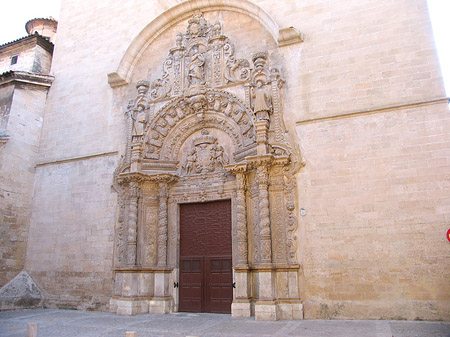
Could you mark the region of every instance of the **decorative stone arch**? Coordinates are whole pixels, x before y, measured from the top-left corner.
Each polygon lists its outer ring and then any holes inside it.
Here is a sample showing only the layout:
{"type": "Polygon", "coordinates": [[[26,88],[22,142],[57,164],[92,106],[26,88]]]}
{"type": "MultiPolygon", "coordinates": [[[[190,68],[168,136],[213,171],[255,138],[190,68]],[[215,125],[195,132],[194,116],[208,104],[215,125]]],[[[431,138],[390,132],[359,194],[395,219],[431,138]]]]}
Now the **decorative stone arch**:
{"type": "MultiPolygon", "coordinates": [[[[115,173],[114,187],[118,194],[118,215],[115,240],[115,289],[110,308],[120,314],[153,313],[166,313],[178,310],[178,290],[170,286],[180,280],[178,252],[179,247],[180,219],[179,204],[231,199],[232,239],[232,264],[235,286],[231,311],[233,316],[246,316],[255,315],[257,319],[285,319],[302,318],[302,306],[299,294],[299,268],[296,257],[296,238],[298,201],[295,175],[301,162],[300,154],[290,141],[284,124],[281,99],[284,81],[281,72],[270,63],[270,54],[266,51],[256,52],[246,59],[237,59],[233,43],[225,34],[226,30],[220,22],[209,23],[201,13],[197,12],[189,19],[185,33],[178,32],[175,37],[175,46],[170,49],[158,78],[139,80],[136,85],[137,95],[129,100],[125,114],[128,124],[127,151],[115,173]]],[[[258,8],[247,1],[226,1],[228,7],[239,8],[258,8]]],[[[184,3],[176,7],[184,10],[177,18],[194,10],[192,5],[188,11],[184,3]]],[[[191,1],[195,9],[203,8],[203,1],[191,1]]],[[[225,8],[217,3],[216,10],[225,8]]],[[[127,71],[132,71],[131,63],[127,71]]]]}
{"type": "Polygon", "coordinates": [[[144,138],[145,150],[151,159],[175,160],[182,145],[193,133],[205,128],[215,128],[227,133],[234,144],[237,151],[233,154],[234,160],[239,161],[243,158],[242,154],[256,154],[256,148],[255,131],[252,111],[238,98],[227,91],[210,89],[203,95],[197,95],[193,97],[197,100],[203,100],[205,104],[204,110],[195,112],[189,106],[195,104],[189,98],[181,97],[171,101],[161,108],[148,124],[144,138]]]}
{"type": "Polygon", "coordinates": [[[120,62],[116,71],[108,74],[108,82],[112,88],[130,83],[131,78],[134,68],[139,60],[145,49],[159,36],[166,30],[179,22],[188,18],[197,12],[205,12],[221,10],[238,12],[248,15],[260,23],[267,30],[274,40],[279,46],[283,46],[303,41],[302,35],[294,27],[280,28],[276,21],[263,9],[257,5],[247,0],[194,0],[181,3],[169,9],[160,15],[145,27],[136,37],[126,51],[120,62]]]}

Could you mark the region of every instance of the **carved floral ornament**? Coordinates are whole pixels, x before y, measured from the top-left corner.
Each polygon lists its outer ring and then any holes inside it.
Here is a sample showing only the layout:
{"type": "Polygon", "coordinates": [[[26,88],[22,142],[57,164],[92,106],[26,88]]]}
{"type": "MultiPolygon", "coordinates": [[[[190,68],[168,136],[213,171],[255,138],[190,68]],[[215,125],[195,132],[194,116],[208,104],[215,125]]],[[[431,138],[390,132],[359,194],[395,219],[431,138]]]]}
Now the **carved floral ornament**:
{"type": "Polygon", "coordinates": [[[224,33],[222,23],[209,24],[200,12],[188,20],[186,31],[176,35],[175,42],[162,66],[162,75],[155,79],[146,79],[136,82],[137,96],[129,102],[125,113],[128,124],[127,151],[115,175],[115,186],[119,196],[119,218],[116,238],[120,261],[137,261],[136,236],[139,218],[129,212],[139,212],[143,184],[154,184],[155,197],[158,201],[158,244],[152,243],[159,252],[147,252],[149,256],[158,257],[157,266],[166,266],[168,254],[165,250],[168,243],[167,228],[169,222],[167,212],[167,200],[180,200],[173,188],[181,190],[180,194],[198,193],[198,201],[205,201],[209,185],[217,186],[216,191],[223,191],[225,184],[234,184],[231,188],[235,190],[237,228],[240,256],[239,265],[246,265],[247,257],[255,262],[271,263],[272,248],[286,251],[275,256],[286,256],[284,263],[295,263],[295,231],[297,227],[295,185],[295,173],[299,169],[300,153],[289,141],[283,120],[281,99],[284,81],[278,69],[269,67],[269,54],[265,52],[256,53],[249,59],[236,59],[234,45],[224,33]],[[283,214],[271,215],[269,197],[271,183],[282,186],[282,200],[277,204],[284,208],[283,214]],[[247,215],[249,211],[256,218],[252,221],[254,240],[253,259],[247,251],[247,215]],[[284,216],[278,223],[284,224],[279,234],[271,233],[272,216],[284,216]],[[283,247],[272,247],[271,234],[288,243],[283,247]],[[190,192],[189,187],[195,180],[198,192],[190,192]],[[281,167],[279,175],[274,174],[274,167],[281,167]],[[252,200],[251,207],[247,203],[246,192],[252,200]]]}

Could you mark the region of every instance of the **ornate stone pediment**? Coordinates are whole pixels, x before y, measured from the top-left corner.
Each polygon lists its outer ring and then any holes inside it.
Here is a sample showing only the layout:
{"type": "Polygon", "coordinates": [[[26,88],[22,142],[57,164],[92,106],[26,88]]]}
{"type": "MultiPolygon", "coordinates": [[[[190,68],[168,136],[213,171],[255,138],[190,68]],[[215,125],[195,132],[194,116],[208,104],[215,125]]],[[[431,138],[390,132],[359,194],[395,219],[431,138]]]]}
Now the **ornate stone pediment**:
{"type": "Polygon", "coordinates": [[[231,83],[246,81],[250,79],[250,64],[248,60],[242,59],[236,59],[234,46],[227,36],[223,35],[222,25],[218,22],[209,25],[201,13],[195,15],[189,20],[185,33],[177,33],[176,38],[176,45],[170,49],[169,54],[163,64],[163,72],[162,76],[151,81],[149,96],[152,101],[188,94],[193,96],[200,91],[202,86],[210,88],[216,88],[231,83]]]}

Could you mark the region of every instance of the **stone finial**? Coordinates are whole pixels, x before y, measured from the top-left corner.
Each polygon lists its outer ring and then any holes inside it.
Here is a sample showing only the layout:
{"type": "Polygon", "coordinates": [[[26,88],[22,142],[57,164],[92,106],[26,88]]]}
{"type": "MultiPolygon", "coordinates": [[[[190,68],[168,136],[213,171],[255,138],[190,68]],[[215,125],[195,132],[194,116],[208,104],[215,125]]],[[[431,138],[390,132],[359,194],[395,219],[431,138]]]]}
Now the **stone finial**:
{"type": "Polygon", "coordinates": [[[142,91],[147,91],[150,86],[150,85],[149,81],[143,80],[141,80],[137,82],[136,87],[139,93],[142,89],[142,91]]]}
{"type": "Polygon", "coordinates": [[[266,52],[258,52],[254,54],[253,53],[252,60],[254,65],[256,69],[260,69],[265,67],[267,61],[268,53],[266,52]]]}

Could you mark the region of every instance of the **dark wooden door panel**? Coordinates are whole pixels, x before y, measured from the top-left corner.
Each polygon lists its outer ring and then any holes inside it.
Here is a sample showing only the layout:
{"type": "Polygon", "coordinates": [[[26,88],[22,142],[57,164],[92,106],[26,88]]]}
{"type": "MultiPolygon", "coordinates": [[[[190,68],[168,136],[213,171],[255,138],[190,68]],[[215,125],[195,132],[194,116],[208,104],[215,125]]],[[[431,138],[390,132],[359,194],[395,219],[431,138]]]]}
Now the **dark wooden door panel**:
{"type": "Polygon", "coordinates": [[[204,203],[184,204],[180,206],[180,270],[179,311],[198,312],[230,313],[232,298],[232,266],[231,253],[232,249],[231,236],[231,200],[204,203]]]}
{"type": "Polygon", "coordinates": [[[209,279],[207,283],[208,285],[208,292],[206,298],[209,308],[208,312],[217,313],[230,313],[233,294],[232,289],[231,257],[222,257],[220,258],[209,258],[207,261],[208,266],[207,270],[208,274],[207,275],[209,279]]]}
{"type": "Polygon", "coordinates": [[[180,286],[179,290],[180,300],[179,311],[199,312],[203,312],[203,287],[204,277],[203,258],[183,258],[180,262],[180,286]]]}

